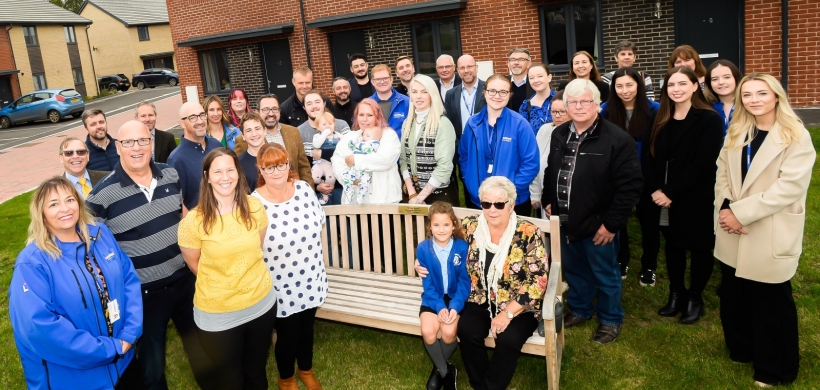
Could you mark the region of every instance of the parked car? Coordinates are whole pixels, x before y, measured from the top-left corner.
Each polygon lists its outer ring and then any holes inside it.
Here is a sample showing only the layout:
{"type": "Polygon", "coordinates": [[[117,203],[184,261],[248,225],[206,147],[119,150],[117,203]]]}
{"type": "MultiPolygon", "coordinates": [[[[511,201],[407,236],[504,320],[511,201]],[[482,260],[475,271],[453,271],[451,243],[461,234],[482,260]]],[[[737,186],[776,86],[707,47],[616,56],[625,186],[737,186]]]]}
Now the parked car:
{"type": "Polygon", "coordinates": [[[73,89],[47,89],[37,91],[24,95],[0,110],[0,128],[8,128],[16,124],[41,120],[48,120],[53,123],[58,123],[65,117],[70,115],[77,119],[84,112],[85,106],[82,95],[73,89]]]}
{"type": "Polygon", "coordinates": [[[127,91],[131,86],[129,79],[123,74],[114,74],[112,75],[102,76],[98,78],[98,82],[100,90],[106,89],[112,92],[119,90],[120,91],[127,91]]]}
{"type": "Polygon", "coordinates": [[[152,88],[158,85],[166,85],[175,86],[178,84],[179,78],[178,74],[174,69],[160,68],[149,68],[136,75],[133,75],[132,80],[132,84],[141,90],[146,87],[150,87],[152,88]]]}

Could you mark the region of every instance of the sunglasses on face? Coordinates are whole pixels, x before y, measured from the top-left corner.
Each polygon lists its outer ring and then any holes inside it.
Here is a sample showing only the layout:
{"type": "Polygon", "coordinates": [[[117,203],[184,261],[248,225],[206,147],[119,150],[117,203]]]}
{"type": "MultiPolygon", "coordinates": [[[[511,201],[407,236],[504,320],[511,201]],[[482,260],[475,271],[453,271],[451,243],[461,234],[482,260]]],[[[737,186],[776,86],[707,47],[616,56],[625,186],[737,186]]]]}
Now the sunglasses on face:
{"type": "Polygon", "coordinates": [[[75,153],[80,157],[84,156],[88,154],[88,150],[82,149],[80,150],[63,150],[61,154],[66,157],[72,157],[75,153]]]}
{"type": "Polygon", "coordinates": [[[480,204],[483,210],[484,209],[489,209],[493,206],[498,210],[503,210],[506,206],[507,202],[508,204],[510,200],[503,202],[491,202],[481,201],[480,204]]]}

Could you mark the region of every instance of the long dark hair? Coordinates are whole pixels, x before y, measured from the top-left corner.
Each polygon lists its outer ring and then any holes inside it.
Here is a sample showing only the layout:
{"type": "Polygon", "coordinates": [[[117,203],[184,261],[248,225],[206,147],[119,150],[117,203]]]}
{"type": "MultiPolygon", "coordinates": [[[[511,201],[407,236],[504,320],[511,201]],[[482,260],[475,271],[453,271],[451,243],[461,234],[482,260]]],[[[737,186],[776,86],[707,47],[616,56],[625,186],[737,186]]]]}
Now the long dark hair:
{"type": "Polygon", "coordinates": [[[202,217],[203,229],[207,235],[216,222],[217,215],[221,220],[222,216],[218,214],[219,205],[209,182],[210,167],[214,160],[218,157],[227,155],[231,157],[237,170],[238,181],[234,196],[234,202],[239,213],[239,219],[246,227],[250,231],[253,227],[254,223],[249,206],[247,195],[250,191],[243,172],[242,167],[236,154],[232,150],[222,147],[213,150],[207,154],[203,162],[203,174],[200,186],[200,196],[199,203],[196,207],[199,211],[202,217]]]}
{"type": "Polygon", "coordinates": [[[743,77],[743,75],[735,64],[728,60],[720,59],[713,62],[707,69],[705,77],[705,82],[706,86],[711,93],[717,98],[718,96],[714,90],[711,83],[712,74],[713,70],[719,66],[723,66],[729,68],[735,82],[735,91],[737,91],[739,84],[743,77]]]}
{"type": "Polygon", "coordinates": [[[669,97],[668,90],[669,80],[674,73],[682,73],[694,84],[698,86],[694,92],[691,99],[691,108],[711,110],[714,111],[712,106],[707,101],[699,84],[698,77],[692,69],[687,66],[680,66],[670,69],[665,76],[663,84],[666,90],[661,93],[660,107],[658,111],[651,135],[650,146],[650,154],[655,157],[655,143],[658,135],[663,128],[673,116],[675,112],[675,103],[669,97]]]}
{"type": "Polygon", "coordinates": [[[594,81],[602,81],[601,75],[595,63],[595,59],[591,54],[587,52],[582,50],[577,52],[571,57],[570,62],[570,72],[569,70],[568,80],[571,81],[577,78],[577,75],[575,75],[572,65],[574,58],[580,55],[583,55],[587,57],[589,61],[592,68],[589,76],[589,80],[594,81]]]}
{"type": "Polygon", "coordinates": [[[619,97],[614,99],[610,98],[607,104],[607,117],[606,119],[625,130],[634,138],[640,137],[642,133],[650,124],[650,110],[644,82],[639,72],[630,67],[616,69],[610,84],[610,97],[617,97],[616,88],[616,80],[621,77],[627,76],[633,79],[637,85],[637,93],[634,99],[634,107],[631,119],[628,119],[625,106],[623,102],[619,97]]]}
{"type": "Polygon", "coordinates": [[[462,227],[461,221],[459,221],[455,214],[454,210],[451,204],[443,201],[437,201],[432,204],[428,210],[428,217],[425,228],[427,237],[432,237],[431,226],[432,216],[435,214],[445,214],[449,217],[454,228],[453,233],[453,237],[457,239],[465,239],[465,234],[462,227]]]}

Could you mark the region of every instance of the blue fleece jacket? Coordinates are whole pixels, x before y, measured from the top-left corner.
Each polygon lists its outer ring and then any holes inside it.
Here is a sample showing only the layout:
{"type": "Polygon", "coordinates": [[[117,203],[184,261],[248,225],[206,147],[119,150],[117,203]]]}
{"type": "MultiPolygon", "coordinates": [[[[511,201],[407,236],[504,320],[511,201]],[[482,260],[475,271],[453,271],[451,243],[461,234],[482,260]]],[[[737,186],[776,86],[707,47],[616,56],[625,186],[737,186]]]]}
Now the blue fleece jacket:
{"type": "MultiPolygon", "coordinates": [[[[397,134],[400,140],[401,138],[402,125],[409,112],[410,106],[410,98],[399,93],[394,89],[392,89],[390,98],[388,99],[393,101],[391,108],[390,113],[385,113],[385,118],[389,125],[397,134]]],[[[378,93],[374,93],[371,98],[378,102],[382,100],[378,97],[378,93]]]]}
{"type": "Polygon", "coordinates": [[[444,291],[441,265],[435,251],[433,237],[420,242],[417,248],[417,256],[419,263],[429,271],[428,276],[423,279],[422,305],[432,308],[438,313],[443,309],[453,309],[460,313],[464,306],[470,292],[471,282],[466,266],[468,247],[467,242],[461,239],[454,239],[452,248],[447,262],[448,290],[444,291]],[[445,293],[450,297],[449,307],[445,305],[443,297],[445,293]]]}
{"type": "Polygon", "coordinates": [[[486,107],[469,119],[462,134],[458,150],[460,170],[467,194],[474,204],[479,204],[478,188],[485,179],[491,176],[504,176],[513,182],[516,187],[517,195],[516,205],[530,201],[529,185],[536,176],[540,168],[539,151],[534,134],[529,123],[519,114],[505,107],[496,122],[491,148],[489,140],[493,133],[488,121],[488,112],[486,107]]]}
{"type": "Polygon", "coordinates": [[[28,389],[113,389],[134,356],[134,348],[122,355],[121,340],[134,344],[142,332],[143,311],[140,283],[130,259],[118,246],[111,232],[105,225],[87,225],[92,239],[88,253],[96,258],[105,278],[110,299],[117,302],[121,318],[113,323],[113,337],[108,336],[107,327],[94,277],[88,271],[84,264],[85,245],[77,242],[56,242],[63,254],[59,259],[53,259],[33,243],[28,245],[17,258],[9,291],[9,313],[15,341],[21,360],[28,389]]]}

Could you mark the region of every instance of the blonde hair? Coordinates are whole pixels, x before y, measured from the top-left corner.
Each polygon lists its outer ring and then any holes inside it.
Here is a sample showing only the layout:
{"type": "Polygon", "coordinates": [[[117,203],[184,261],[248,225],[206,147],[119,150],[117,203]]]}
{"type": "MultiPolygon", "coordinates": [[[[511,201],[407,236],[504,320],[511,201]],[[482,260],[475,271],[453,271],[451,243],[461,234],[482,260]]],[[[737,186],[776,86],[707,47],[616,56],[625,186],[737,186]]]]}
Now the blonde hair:
{"type": "Polygon", "coordinates": [[[773,76],[763,73],[751,73],[743,78],[738,84],[735,91],[735,110],[727,132],[727,139],[723,147],[729,149],[742,147],[750,143],[753,138],[756,125],[755,116],[748,112],[742,102],[742,86],[750,81],[764,81],[779,100],[775,104],[775,123],[781,127],[781,137],[784,143],[788,146],[792,141],[799,142],[801,135],[805,128],[803,123],[790,106],[788,100],[788,95],[779,82],[773,76]]]}
{"type": "Polygon", "coordinates": [[[479,200],[483,199],[483,195],[490,191],[500,190],[504,192],[510,201],[514,205],[517,198],[517,193],[515,185],[506,177],[502,176],[491,176],[483,181],[478,190],[479,200]]]}
{"type": "Polygon", "coordinates": [[[82,239],[86,245],[89,245],[89,239],[88,224],[94,224],[94,219],[86,207],[84,199],[77,191],[74,185],[64,177],[60,176],[56,176],[46,180],[40,184],[32,196],[29,207],[31,221],[28,230],[27,245],[33,243],[41,250],[49,255],[55,260],[62,256],[61,250],[57,244],[55,236],[49,231],[43,214],[48,197],[59,189],[62,189],[72,195],[78,203],[79,209],[79,215],[77,221],[78,228],[82,239]]]}
{"type": "MultiPolygon", "coordinates": [[[[323,119],[335,127],[336,120],[332,113],[328,111],[325,111],[318,116],[317,117],[315,121],[318,127],[318,125],[319,119],[323,119]]],[[[324,129],[318,129],[321,133],[324,129]]]]}
{"type": "MultiPolygon", "coordinates": [[[[434,80],[430,77],[422,74],[414,75],[411,81],[411,90],[413,83],[420,83],[427,91],[431,99],[431,103],[422,135],[426,143],[428,138],[435,138],[440,122],[440,118],[444,112],[443,104],[434,80]]],[[[402,126],[402,146],[409,135],[411,126],[414,126],[416,116],[415,109],[411,108],[409,113],[402,126]]]]}

